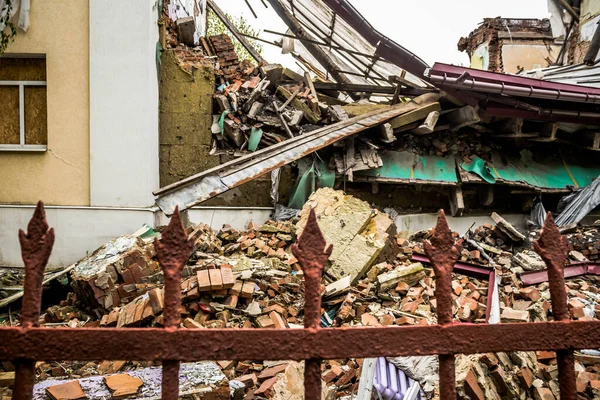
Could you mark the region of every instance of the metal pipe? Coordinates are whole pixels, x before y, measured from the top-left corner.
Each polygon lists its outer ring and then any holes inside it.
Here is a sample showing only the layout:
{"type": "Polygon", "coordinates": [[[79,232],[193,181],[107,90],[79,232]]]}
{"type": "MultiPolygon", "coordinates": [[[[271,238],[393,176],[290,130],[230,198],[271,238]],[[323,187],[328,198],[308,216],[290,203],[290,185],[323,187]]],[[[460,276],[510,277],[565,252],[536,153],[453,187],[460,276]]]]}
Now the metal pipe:
{"type": "Polygon", "coordinates": [[[600,103],[600,95],[592,95],[585,93],[563,92],[559,90],[549,89],[543,89],[504,84],[506,83],[494,83],[477,81],[473,78],[469,78],[460,83],[458,78],[449,77],[445,74],[441,76],[429,73],[429,77],[431,82],[438,85],[471,90],[495,94],[544,99],[588,103],[600,103]]]}
{"type": "MultiPolygon", "coordinates": [[[[472,93],[473,96],[487,103],[489,102],[493,102],[505,105],[514,108],[535,113],[541,116],[550,117],[554,116],[557,117],[566,117],[578,119],[585,118],[600,120],[600,113],[576,111],[569,110],[549,109],[536,106],[511,98],[507,97],[493,96],[489,94],[485,95],[482,95],[478,93],[472,93]]],[[[493,106],[492,109],[496,109],[493,106]]]]}

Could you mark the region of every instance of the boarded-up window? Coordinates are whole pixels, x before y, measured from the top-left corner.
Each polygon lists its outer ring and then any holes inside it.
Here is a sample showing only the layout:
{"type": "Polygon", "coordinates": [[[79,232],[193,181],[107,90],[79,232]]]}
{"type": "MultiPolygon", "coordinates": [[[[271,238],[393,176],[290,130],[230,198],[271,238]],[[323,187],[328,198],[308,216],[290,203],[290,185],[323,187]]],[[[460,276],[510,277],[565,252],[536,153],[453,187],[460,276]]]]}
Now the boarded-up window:
{"type": "Polygon", "coordinates": [[[46,84],[46,60],[44,56],[26,57],[13,57],[6,55],[0,58],[0,150],[13,150],[44,149],[47,144],[47,107],[46,84]]]}

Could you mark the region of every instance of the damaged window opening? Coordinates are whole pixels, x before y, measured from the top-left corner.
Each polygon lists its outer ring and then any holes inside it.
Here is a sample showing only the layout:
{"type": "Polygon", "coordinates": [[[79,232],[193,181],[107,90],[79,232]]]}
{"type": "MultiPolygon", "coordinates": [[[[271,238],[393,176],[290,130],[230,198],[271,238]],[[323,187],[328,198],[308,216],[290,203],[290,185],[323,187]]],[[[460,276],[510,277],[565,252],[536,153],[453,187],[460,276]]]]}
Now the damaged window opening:
{"type": "Polygon", "coordinates": [[[0,151],[46,151],[47,147],[46,74],[46,65],[45,56],[41,55],[34,57],[30,55],[14,56],[5,54],[0,59],[0,102],[3,106],[3,111],[0,120],[0,151]]]}

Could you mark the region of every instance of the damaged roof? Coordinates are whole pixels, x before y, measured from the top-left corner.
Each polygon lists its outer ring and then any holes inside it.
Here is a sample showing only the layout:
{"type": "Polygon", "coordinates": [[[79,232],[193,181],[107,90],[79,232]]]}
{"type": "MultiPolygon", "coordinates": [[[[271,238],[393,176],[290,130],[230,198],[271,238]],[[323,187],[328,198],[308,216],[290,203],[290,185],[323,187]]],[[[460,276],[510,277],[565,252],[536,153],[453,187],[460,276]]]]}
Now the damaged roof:
{"type": "Polygon", "coordinates": [[[482,107],[487,115],[492,116],[520,118],[539,120],[588,124],[598,124],[600,120],[600,88],[591,87],[548,81],[521,76],[498,73],[450,65],[442,63],[436,63],[426,73],[432,83],[469,104],[482,107]]]}
{"type": "MultiPolygon", "coordinates": [[[[384,86],[392,86],[388,79],[392,76],[402,76],[410,84],[419,87],[428,87],[428,83],[422,79],[423,72],[428,66],[423,60],[375,30],[349,2],[342,0],[282,0],[282,4],[300,23],[302,27],[321,43],[320,48],[333,58],[340,68],[339,72],[345,75],[352,83],[361,84],[374,84],[384,86]]],[[[306,58],[311,58],[307,51],[302,51],[301,55],[306,58]]]]}
{"type": "MultiPolygon", "coordinates": [[[[594,136],[589,147],[590,128],[600,125],[600,87],[581,86],[559,81],[491,72],[439,63],[430,68],[423,60],[377,31],[346,0],[267,0],[290,29],[287,33],[268,32],[295,40],[291,53],[308,69],[318,74],[320,79],[313,81],[309,74],[302,75],[274,64],[242,69],[253,73],[229,73],[227,67],[237,64],[223,55],[234,47],[228,38],[210,38],[224,73],[214,98],[221,111],[212,128],[221,134],[212,144],[221,143],[220,151],[234,150],[243,156],[155,191],[157,205],[169,216],[178,208],[182,211],[358,133],[377,126],[375,144],[365,137],[355,148],[353,140],[345,141],[344,150],[333,153],[329,168],[353,181],[393,183],[416,183],[457,187],[464,183],[517,185],[539,192],[560,192],[589,184],[600,172],[593,162],[581,159],[568,160],[558,152],[520,152],[510,149],[492,154],[459,154],[446,148],[457,146],[439,141],[455,136],[459,130],[471,140],[475,137],[515,140],[525,139],[530,143],[572,141],[556,134],[559,128],[568,133],[578,132],[587,138],[573,145],[599,151],[599,140],[594,136]],[[415,137],[436,134],[438,139],[424,140],[437,151],[423,154],[397,142],[402,131],[415,137]],[[347,119],[346,110],[351,115],[349,104],[337,97],[343,91],[366,113],[347,119]],[[380,103],[368,98],[374,93],[394,96],[391,102],[380,103]],[[523,132],[523,120],[527,120],[527,132],[523,132]],[[571,132],[566,130],[565,125],[576,126],[571,132]],[[435,103],[436,109],[426,108],[435,103]]],[[[289,43],[279,46],[290,50],[289,43]]]]}
{"type": "Polygon", "coordinates": [[[554,66],[527,72],[523,74],[529,78],[540,79],[543,81],[585,86],[586,89],[593,88],[600,91],[600,60],[594,64],[590,65],[583,63],[574,65],[562,66],[554,66]]]}
{"type": "Polygon", "coordinates": [[[244,183],[255,179],[271,171],[281,167],[338,141],[369,128],[386,122],[397,116],[418,110],[438,100],[439,94],[424,94],[411,101],[402,103],[382,110],[377,110],[312,131],[258,151],[250,153],[229,162],[187,178],[154,192],[157,197],[156,201],[158,205],[165,214],[172,215],[177,206],[182,211],[227,191],[244,183]]]}

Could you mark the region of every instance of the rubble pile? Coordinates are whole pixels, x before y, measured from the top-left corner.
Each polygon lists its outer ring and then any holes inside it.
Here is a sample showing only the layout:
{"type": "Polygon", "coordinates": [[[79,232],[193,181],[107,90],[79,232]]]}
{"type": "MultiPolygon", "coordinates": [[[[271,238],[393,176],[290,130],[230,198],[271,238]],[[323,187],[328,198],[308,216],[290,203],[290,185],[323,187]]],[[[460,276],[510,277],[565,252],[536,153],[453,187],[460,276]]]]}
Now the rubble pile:
{"type": "Polygon", "coordinates": [[[472,155],[476,155],[485,160],[491,160],[491,152],[501,148],[499,144],[493,143],[484,135],[478,132],[459,132],[450,136],[444,132],[435,132],[428,135],[420,135],[408,133],[400,137],[396,146],[397,150],[411,151],[421,155],[433,155],[441,157],[452,156],[458,156],[466,163],[472,155]]]}
{"type": "MultiPolygon", "coordinates": [[[[261,225],[250,223],[245,231],[239,231],[226,224],[218,233],[203,223],[186,228],[190,239],[195,243],[193,253],[182,272],[182,329],[231,328],[301,328],[303,323],[304,283],[302,269],[289,248],[303,232],[309,209],[314,209],[325,240],[335,246],[324,274],[321,326],[329,327],[431,325],[436,323],[435,278],[423,251],[423,241],[431,238],[433,230],[420,231],[407,238],[399,237],[392,218],[362,201],[339,191],[323,187],[311,196],[299,216],[290,221],[268,221],[261,225]]],[[[155,255],[153,241],[161,233],[146,229],[114,239],[77,263],[69,274],[73,290],[65,300],[46,309],[40,323],[45,326],[92,327],[141,327],[162,326],[164,280],[155,255]]],[[[530,322],[553,320],[548,282],[527,286],[520,279],[521,273],[545,267],[530,247],[538,232],[526,235],[495,213],[492,217],[495,224],[486,224],[470,230],[463,237],[463,248],[458,261],[497,274],[498,306],[492,300],[493,292],[487,280],[458,269],[452,275],[453,320],[470,323],[485,323],[496,306],[501,322],[530,322]]],[[[470,398],[528,398],[556,393],[555,360],[544,353],[517,353],[461,356],[457,360],[457,375],[461,392],[470,398]]],[[[298,397],[296,376],[303,366],[298,363],[250,361],[220,361],[216,364],[229,381],[229,385],[239,396],[282,399],[298,397]]],[[[76,379],[122,373],[153,367],[153,363],[136,363],[121,361],[104,361],[100,363],[55,362],[39,363],[36,370],[41,383],[58,378],[76,379]]],[[[360,359],[324,360],[322,367],[323,387],[338,397],[349,396],[357,391],[364,361],[360,359]]],[[[567,280],[570,313],[573,319],[586,320],[599,318],[600,287],[596,276],[579,276],[567,280]]],[[[593,257],[592,250],[598,246],[598,227],[576,227],[567,235],[572,251],[593,257]]],[[[577,365],[582,398],[593,398],[597,385],[598,365],[591,356],[584,356],[577,365]]],[[[5,373],[10,373],[11,363],[3,363],[5,373]]]]}
{"type": "MultiPolygon", "coordinates": [[[[532,398],[537,399],[559,399],[558,369],[555,352],[545,351],[531,352],[493,353],[457,356],[457,390],[459,397],[475,400],[532,398]]],[[[576,373],[578,398],[585,399],[597,399],[600,395],[600,382],[599,367],[600,357],[596,355],[587,355],[583,353],[576,353],[575,369],[576,373]]]]}
{"type": "Polygon", "coordinates": [[[214,97],[219,114],[213,116],[218,127],[213,132],[219,148],[254,151],[258,148],[262,148],[315,129],[315,125],[324,122],[321,113],[328,111],[328,105],[319,102],[316,95],[307,85],[304,77],[277,64],[270,64],[256,67],[246,61],[229,66],[232,62],[219,63],[217,71],[217,86],[214,97]]]}

